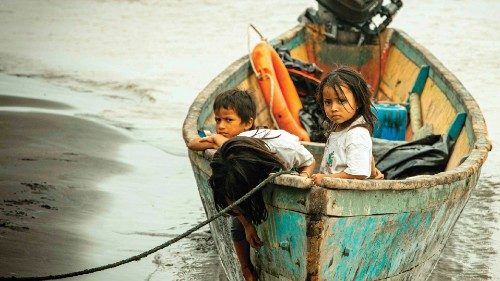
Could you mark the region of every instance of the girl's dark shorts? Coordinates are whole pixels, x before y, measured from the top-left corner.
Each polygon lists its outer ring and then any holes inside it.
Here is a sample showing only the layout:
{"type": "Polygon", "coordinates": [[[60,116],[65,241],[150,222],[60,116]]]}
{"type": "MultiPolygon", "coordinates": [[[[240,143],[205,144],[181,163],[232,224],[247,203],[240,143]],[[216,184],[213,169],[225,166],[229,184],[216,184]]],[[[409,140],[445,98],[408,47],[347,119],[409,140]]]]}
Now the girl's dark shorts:
{"type": "Polygon", "coordinates": [[[231,219],[231,226],[230,228],[232,240],[238,242],[246,239],[245,235],[245,231],[243,226],[239,220],[235,217],[232,216],[230,219],[231,219]]]}

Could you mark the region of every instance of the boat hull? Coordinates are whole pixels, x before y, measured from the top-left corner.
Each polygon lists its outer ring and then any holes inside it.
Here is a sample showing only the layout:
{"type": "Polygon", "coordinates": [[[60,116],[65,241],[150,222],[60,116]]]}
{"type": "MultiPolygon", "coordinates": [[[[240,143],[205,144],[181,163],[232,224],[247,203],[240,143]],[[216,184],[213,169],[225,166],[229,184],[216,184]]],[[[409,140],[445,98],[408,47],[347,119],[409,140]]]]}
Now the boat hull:
{"type": "MultiPolygon", "coordinates": [[[[264,245],[257,251],[253,251],[252,258],[258,269],[261,280],[425,280],[430,275],[455,224],[479,178],[481,168],[491,147],[483,117],[475,101],[452,74],[427,51],[402,32],[388,29],[382,36],[384,42],[382,56],[378,56],[380,45],[362,47],[337,45],[326,43],[316,27],[302,25],[291,30],[272,43],[290,48],[293,56],[302,60],[315,63],[327,71],[334,64],[348,64],[359,69],[372,84],[377,82],[382,69],[380,88],[382,96],[393,102],[405,101],[421,65],[429,65],[431,70],[421,96],[422,121],[432,127],[433,133],[445,134],[457,113],[464,112],[469,115],[459,135],[445,172],[430,176],[419,176],[401,180],[325,180],[323,186],[316,186],[308,179],[292,175],[282,175],[264,189],[264,198],[269,214],[268,219],[257,228],[264,245]]],[[[186,142],[195,137],[198,129],[214,129],[212,106],[214,97],[224,90],[239,87],[253,90],[258,112],[256,124],[272,127],[272,120],[248,61],[248,57],[243,57],[225,70],[202,91],[194,102],[184,123],[183,134],[186,142]]],[[[232,246],[228,218],[220,218],[209,225],[228,280],[243,280],[232,246]]],[[[202,152],[189,151],[189,156],[203,204],[208,218],[216,213],[208,180],[211,173],[209,163],[214,150],[202,152]]],[[[319,162],[325,144],[304,143],[319,162]]],[[[407,138],[412,136],[408,127],[407,138]]]]}

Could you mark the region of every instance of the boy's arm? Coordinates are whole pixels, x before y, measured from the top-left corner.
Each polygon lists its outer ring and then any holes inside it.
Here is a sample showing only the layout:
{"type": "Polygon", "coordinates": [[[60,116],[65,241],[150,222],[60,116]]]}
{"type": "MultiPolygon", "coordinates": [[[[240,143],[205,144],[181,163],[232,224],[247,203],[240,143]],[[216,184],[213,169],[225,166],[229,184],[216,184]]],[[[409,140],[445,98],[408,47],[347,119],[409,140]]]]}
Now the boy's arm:
{"type": "Polygon", "coordinates": [[[211,142],[215,143],[219,148],[221,146],[229,139],[220,134],[214,134],[209,137],[211,142]]]}
{"type": "Polygon", "coordinates": [[[228,140],[227,138],[219,134],[214,134],[209,136],[201,138],[196,138],[192,140],[188,143],[188,148],[192,150],[199,151],[203,151],[207,149],[216,149],[220,147],[224,142],[228,140]]]}
{"type": "Polygon", "coordinates": [[[190,150],[199,151],[203,151],[207,149],[215,149],[219,147],[214,143],[215,142],[210,141],[205,138],[194,138],[196,139],[192,139],[187,145],[190,150]]]}
{"type": "Polygon", "coordinates": [[[262,242],[259,237],[256,230],[254,225],[245,218],[242,214],[238,214],[237,217],[238,219],[242,224],[244,228],[245,232],[246,239],[250,245],[254,248],[258,249],[262,246],[262,242]]]}

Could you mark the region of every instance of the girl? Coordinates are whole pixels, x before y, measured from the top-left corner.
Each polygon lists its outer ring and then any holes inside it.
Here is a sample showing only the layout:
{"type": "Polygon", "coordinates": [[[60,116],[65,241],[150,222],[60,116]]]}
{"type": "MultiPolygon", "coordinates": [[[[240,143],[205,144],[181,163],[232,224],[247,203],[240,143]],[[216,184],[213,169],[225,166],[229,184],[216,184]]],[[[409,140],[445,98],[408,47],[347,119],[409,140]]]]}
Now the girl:
{"type": "MultiPolygon", "coordinates": [[[[314,159],[312,155],[299,141],[298,137],[281,130],[260,129],[254,132],[246,132],[232,138],[225,140],[214,155],[211,163],[212,175],[209,180],[209,184],[212,189],[216,208],[220,211],[247,193],[268,177],[271,172],[280,169],[290,170],[296,168],[308,175],[314,168],[314,159]]],[[[245,280],[257,280],[257,275],[250,259],[249,245],[258,249],[262,244],[254,226],[266,220],[267,211],[262,198],[262,193],[259,191],[240,204],[232,213],[234,217],[231,222],[231,234],[236,252],[245,280]]]]}
{"type": "Polygon", "coordinates": [[[376,118],[371,110],[370,91],[367,84],[359,73],[350,67],[341,66],[324,77],[318,87],[316,101],[321,104],[328,123],[327,133],[329,134],[319,172],[311,176],[316,185],[320,185],[324,177],[351,179],[365,179],[371,176],[377,178],[384,178],[375,167],[372,155],[372,145],[371,136],[376,118]]]}

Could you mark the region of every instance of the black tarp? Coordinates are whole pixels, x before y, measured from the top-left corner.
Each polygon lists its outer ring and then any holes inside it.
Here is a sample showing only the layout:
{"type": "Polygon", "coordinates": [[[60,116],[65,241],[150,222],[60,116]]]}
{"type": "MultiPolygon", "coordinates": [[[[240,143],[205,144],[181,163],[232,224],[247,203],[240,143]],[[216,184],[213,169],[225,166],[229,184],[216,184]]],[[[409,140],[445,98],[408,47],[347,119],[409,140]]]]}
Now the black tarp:
{"type": "Polygon", "coordinates": [[[289,74],[298,92],[303,107],[299,112],[299,118],[304,128],[309,134],[311,141],[316,142],[325,142],[326,139],[322,125],[324,121],[324,114],[315,99],[316,89],[319,83],[317,77],[321,76],[322,70],[320,69],[314,64],[307,63],[291,57],[289,50],[281,48],[276,49],[276,50],[289,72],[289,74]]]}
{"type": "Polygon", "coordinates": [[[420,175],[432,175],[444,171],[448,162],[454,142],[451,138],[446,135],[430,135],[421,139],[406,143],[386,141],[379,141],[380,143],[374,142],[374,155],[377,160],[376,165],[379,170],[383,173],[386,179],[402,179],[413,176],[420,175]]]}

